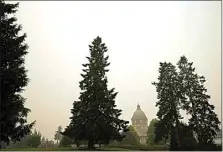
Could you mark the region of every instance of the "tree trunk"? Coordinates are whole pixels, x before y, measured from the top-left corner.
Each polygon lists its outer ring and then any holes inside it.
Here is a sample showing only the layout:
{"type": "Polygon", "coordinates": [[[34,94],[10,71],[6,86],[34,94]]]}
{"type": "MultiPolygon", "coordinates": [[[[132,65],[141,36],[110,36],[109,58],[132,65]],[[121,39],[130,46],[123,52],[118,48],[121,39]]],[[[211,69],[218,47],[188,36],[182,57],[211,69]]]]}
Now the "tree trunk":
{"type": "Polygon", "coordinates": [[[179,122],[177,120],[176,126],[177,136],[179,149],[181,149],[181,141],[179,127],[179,122]]]}
{"type": "Polygon", "coordinates": [[[176,126],[177,140],[179,149],[181,149],[181,142],[180,133],[180,129],[179,126],[180,128],[179,124],[180,124],[176,113],[175,117],[176,121],[176,126]]]}
{"type": "Polygon", "coordinates": [[[192,117],[194,117],[196,125],[196,128],[197,132],[196,130],[197,135],[197,139],[199,139],[197,141],[199,145],[200,140],[200,136],[198,124],[198,119],[196,113],[196,106],[191,96],[191,92],[192,92],[190,88],[189,93],[189,99],[192,104],[192,117]]]}
{"type": "Polygon", "coordinates": [[[91,140],[88,141],[88,145],[87,149],[91,150],[94,149],[94,142],[91,140]]]}
{"type": "Polygon", "coordinates": [[[79,148],[80,144],[77,140],[76,143],[77,148],[79,148]]]}

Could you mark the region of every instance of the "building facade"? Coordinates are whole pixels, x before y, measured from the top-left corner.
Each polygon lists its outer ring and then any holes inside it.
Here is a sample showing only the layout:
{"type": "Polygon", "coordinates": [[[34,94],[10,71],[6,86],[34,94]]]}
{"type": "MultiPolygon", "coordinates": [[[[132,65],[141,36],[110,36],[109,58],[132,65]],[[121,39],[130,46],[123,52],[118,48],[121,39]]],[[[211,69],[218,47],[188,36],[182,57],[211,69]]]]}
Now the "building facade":
{"type": "Polygon", "coordinates": [[[131,122],[132,120],[132,125],[138,135],[140,139],[140,143],[142,144],[146,144],[147,139],[148,125],[148,120],[145,114],[141,109],[139,104],[138,103],[137,108],[132,117],[131,122]]]}

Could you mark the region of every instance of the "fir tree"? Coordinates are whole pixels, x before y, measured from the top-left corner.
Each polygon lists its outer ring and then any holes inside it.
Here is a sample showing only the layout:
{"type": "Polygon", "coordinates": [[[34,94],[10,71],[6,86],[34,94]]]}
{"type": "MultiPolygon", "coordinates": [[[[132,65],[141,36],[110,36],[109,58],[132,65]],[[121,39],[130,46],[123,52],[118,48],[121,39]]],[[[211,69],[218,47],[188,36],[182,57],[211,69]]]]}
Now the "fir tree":
{"type": "Polygon", "coordinates": [[[187,58],[183,55],[177,65],[180,70],[179,75],[182,85],[181,89],[185,96],[185,100],[182,100],[183,107],[191,117],[189,120],[189,125],[195,132],[198,138],[198,142],[201,147],[207,144],[212,143],[217,131],[219,131],[219,126],[220,122],[215,112],[214,111],[214,106],[209,103],[210,97],[207,93],[207,89],[205,88],[204,84],[206,81],[204,76],[199,76],[199,75],[195,73],[195,69],[193,66],[193,62],[188,62],[187,58]]]}
{"type": "Polygon", "coordinates": [[[180,102],[181,94],[179,90],[180,85],[179,87],[178,75],[175,66],[170,63],[160,63],[158,82],[153,82],[152,84],[156,86],[156,90],[158,94],[157,99],[156,105],[158,109],[157,115],[159,120],[157,124],[156,125],[155,134],[156,132],[156,142],[160,141],[164,138],[166,138],[167,140],[169,133],[171,136],[171,141],[172,145],[170,146],[174,146],[176,150],[180,148],[180,144],[181,144],[180,140],[179,127],[179,122],[182,118],[179,112],[180,106],[180,102]]]}
{"type": "Polygon", "coordinates": [[[0,116],[0,140],[1,138],[0,146],[1,149],[1,143],[4,142],[8,143],[11,141],[17,141],[22,139],[25,135],[29,134],[30,130],[34,123],[28,124],[26,119],[27,115],[31,110],[25,107],[24,108],[25,98],[20,94],[24,91],[24,87],[28,85],[27,71],[24,64],[25,60],[25,56],[28,52],[27,51],[28,47],[25,42],[26,34],[20,33],[22,28],[21,25],[16,25],[17,18],[12,14],[16,13],[18,7],[18,3],[16,4],[10,4],[3,2],[5,1],[0,0],[1,29],[0,38],[0,60],[1,68],[0,72],[1,90],[0,116]]]}
{"type": "MultiPolygon", "coordinates": [[[[124,137],[121,135],[121,131],[127,131],[127,121],[119,119],[122,110],[116,108],[115,102],[115,98],[117,94],[114,88],[108,90],[107,85],[108,81],[105,73],[109,71],[107,68],[109,65],[108,60],[109,56],[105,56],[106,51],[107,53],[107,48],[99,36],[92,42],[92,45],[89,45],[90,49],[90,57],[87,57],[88,63],[83,65],[84,69],[83,70],[84,73],[80,75],[84,78],[80,83],[81,95],[80,93],[79,101],[74,102],[72,112],[73,116],[71,118],[70,128],[72,128],[73,139],[78,140],[88,140],[88,148],[90,149],[94,148],[94,143],[103,143],[108,144],[112,140],[120,140],[124,137]]],[[[66,134],[66,129],[64,133],[66,134]]]]}

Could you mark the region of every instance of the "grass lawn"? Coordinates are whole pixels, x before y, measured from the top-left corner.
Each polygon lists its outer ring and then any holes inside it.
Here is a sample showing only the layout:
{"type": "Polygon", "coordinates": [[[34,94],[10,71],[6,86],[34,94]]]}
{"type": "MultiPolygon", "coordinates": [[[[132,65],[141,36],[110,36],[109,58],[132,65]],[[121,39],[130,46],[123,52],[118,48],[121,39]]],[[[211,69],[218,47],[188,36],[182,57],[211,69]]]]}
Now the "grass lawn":
{"type": "Polygon", "coordinates": [[[3,151],[72,151],[76,149],[69,147],[55,147],[49,148],[51,147],[44,148],[46,147],[42,148],[38,148],[26,147],[24,148],[7,148],[0,150],[3,151]]]}
{"type": "MultiPolygon", "coordinates": [[[[86,150],[87,151],[86,149],[80,149],[68,147],[60,147],[44,148],[46,147],[42,148],[33,148],[29,147],[27,148],[8,148],[0,150],[2,151],[82,151],[86,150]]],[[[130,151],[130,149],[119,148],[113,147],[103,147],[101,148],[96,148],[95,151],[130,151]]]]}

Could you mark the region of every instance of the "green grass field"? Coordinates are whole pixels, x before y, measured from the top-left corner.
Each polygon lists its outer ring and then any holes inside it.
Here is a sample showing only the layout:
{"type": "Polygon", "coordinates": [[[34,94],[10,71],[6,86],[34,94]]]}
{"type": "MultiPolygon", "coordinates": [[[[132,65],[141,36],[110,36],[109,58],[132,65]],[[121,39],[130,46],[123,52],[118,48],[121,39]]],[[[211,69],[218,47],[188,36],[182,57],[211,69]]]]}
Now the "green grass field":
{"type": "MultiPolygon", "coordinates": [[[[0,150],[2,151],[83,151],[87,149],[77,149],[69,147],[63,147],[47,148],[33,148],[30,147],[26,148],[8,148],[0,150]]],[[[96,148],[95,151],[129,151],[130,149],[119,148],[113,147],[104,147],[102,148],[96,148]]]]}

